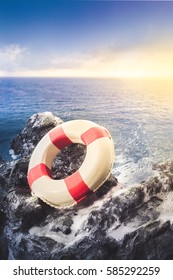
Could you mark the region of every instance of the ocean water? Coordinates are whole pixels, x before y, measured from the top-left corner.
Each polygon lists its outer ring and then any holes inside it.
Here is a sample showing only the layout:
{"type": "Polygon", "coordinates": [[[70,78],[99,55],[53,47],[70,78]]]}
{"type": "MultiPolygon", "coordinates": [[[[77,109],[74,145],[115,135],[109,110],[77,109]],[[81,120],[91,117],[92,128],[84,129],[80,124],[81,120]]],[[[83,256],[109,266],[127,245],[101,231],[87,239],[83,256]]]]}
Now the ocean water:
{"type": "Polygon", "coordinates": [[[31,78],[0,78],[0,156],[5,159],[9,159],[9,149],[11,140],[24,126],[26,121],[32,114],[46,111],[50,111],[56,114],[65,121],[76,119],[88,119],[106,127],[110,132],[113,138],[115,146],[115,160],[113,172],[123,184],[135,184],[147,179],[153,172],[152,167],[154,163],[161,162],[168,160],[173,159],[173,81],[167,80],[145,80],[99,79],[31,78]]]}

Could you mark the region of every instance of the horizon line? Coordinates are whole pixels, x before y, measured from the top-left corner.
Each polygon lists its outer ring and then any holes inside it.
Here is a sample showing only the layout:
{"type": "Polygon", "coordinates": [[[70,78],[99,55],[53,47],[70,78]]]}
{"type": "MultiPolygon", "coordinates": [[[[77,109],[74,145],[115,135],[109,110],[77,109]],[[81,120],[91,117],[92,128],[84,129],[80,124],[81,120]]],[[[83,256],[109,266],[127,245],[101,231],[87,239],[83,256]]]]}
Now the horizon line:
{"type": "Polygon", "coordinates": [[[173,79],[173,75],[164,76],[158,75],[154,76],[154,75],[149,76],[145,75],[129,76],[48,76],[38,76],[24,76],[20,75],[8,76],[0,75],[0,78],[56,78],[73,79],[82,79],[86,78],[91,79],[133,79],[131,80],[136,79],[173,79]]]}

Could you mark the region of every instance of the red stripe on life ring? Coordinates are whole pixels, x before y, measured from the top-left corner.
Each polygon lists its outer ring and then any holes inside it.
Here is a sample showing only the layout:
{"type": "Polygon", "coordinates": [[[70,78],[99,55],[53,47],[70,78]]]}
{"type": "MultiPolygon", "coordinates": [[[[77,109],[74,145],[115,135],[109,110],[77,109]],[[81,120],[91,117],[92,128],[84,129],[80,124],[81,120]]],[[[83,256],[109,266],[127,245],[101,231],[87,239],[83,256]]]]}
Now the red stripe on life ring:
{"type": "Polygon", "coordinates": [[[35,181],[44,175],[49,176],[51,179],[51,170],[43,163],[41,163],[37,165],[29,170],[28,174],[27,178],[28,176],[28,181],[30,188],[31,188],[34,181],[35,181]]]}
{"type": "Polygon", "coordinates": [[[84,199],[87,196],[93,192],[93,191],[89,189],[89,188],[85,183],[82,178],[79,172],[79,170],[68,177],[64,179],[65,183],[70,194],[77,203],[84,199]]]}
{"type": "Polygon", "coordinates": [[[49,132],[49,136],[52,143],[60,150],[61,150],[65,147],[71,144],[72,144],[72,142],[67,136],[64,131],[62,127],[60,126],[55,128],[49,132]]]}
{"type": "Polygon", "coordinates": [[[87,145],[91,144],[91,143],[100,138],[106,137],[110,137],[110,136],[109,132],[105,129],[100,127],[94,127],[92,128],[91,128],[82,134],[81,137],[82,141],[87,145]]]}

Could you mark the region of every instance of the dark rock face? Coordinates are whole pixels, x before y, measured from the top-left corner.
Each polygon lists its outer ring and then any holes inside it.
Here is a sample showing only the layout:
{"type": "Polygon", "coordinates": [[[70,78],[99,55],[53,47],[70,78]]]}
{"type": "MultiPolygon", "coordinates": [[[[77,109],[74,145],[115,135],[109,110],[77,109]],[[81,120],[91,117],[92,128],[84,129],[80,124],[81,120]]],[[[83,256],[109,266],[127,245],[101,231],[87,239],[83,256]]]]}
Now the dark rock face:
{"type": "Polygon", "coordinates": [[[35,114],[27,121],[25,126],[23,130],[12,140],[11,147],[15,154],[23,157],[31,154],[35,146],[48,131],[53,128],[57,125],[63,122],[62,121],[62,120],[51,113],[49,112],[45,112],[47,113],[41,113],[35,114]]]}
{"type": "MultiPolygon", "coordinates": [[[[169,162],[153,166],[159,175],[138,186],[131,188],[124,188],[112,174],[100,189],[74,207],[54,209],[43,202],[41,200],[31,196],[26,177],[29,160],[32,151],[34,147],[43,136],[53,127],[59,124],[61,120],[50,113],[33,115],[28,121],[24,129],[12,142],[12,147],[15,153],[20,156],[18,159],[10,162],[0,161],[0,189],[1,193],[0,200],[0,259],[94,259],[173,259],[173,220],[171,216],[173,212],[173,162],[169,162]]],[[[63,178],[76,171],[84,160],[86,150],[85,146],[76,144],[65,149],[55,158],[52,168],[53,175],[55,179],[63,178]]]]}

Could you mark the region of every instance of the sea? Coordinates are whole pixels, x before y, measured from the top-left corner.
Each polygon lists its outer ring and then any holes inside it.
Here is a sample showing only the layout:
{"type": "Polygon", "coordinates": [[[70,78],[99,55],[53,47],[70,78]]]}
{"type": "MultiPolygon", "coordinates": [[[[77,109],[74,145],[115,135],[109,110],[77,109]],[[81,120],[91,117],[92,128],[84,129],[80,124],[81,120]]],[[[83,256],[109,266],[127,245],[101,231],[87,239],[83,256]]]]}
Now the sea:
{"type": "Polygon", "coordinates": [[[115,153],[115,160],[113,168],[113,173],[122,184],[134,185],[146,180],[154,174],[153,166],[155,163],[168,161],[173,159],[173,81],[166,79],[115,79],[75,78],[0,78],[0,79],[0,157],[6,160],[10,159],[9,149],[13,137],[23,129],[28,118],[34,114],[40,112],[51,112],[57,115],[64,121],[79,119],[84,119],[93,121],[107,128],[110,132],[114,141],[115,153]]]}

